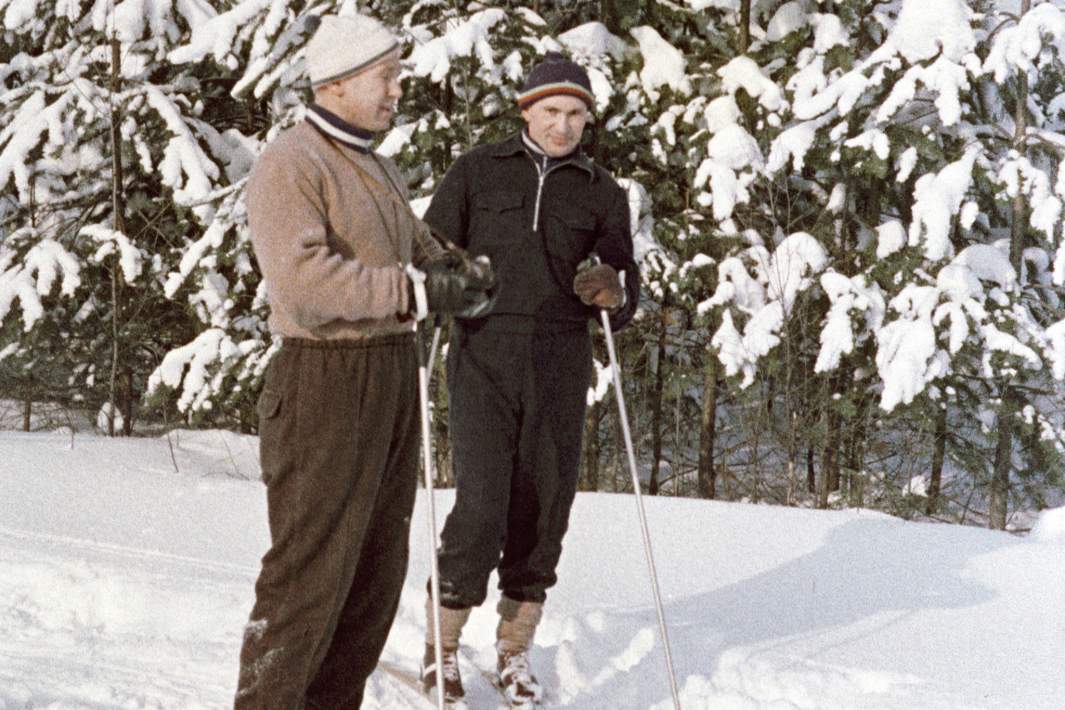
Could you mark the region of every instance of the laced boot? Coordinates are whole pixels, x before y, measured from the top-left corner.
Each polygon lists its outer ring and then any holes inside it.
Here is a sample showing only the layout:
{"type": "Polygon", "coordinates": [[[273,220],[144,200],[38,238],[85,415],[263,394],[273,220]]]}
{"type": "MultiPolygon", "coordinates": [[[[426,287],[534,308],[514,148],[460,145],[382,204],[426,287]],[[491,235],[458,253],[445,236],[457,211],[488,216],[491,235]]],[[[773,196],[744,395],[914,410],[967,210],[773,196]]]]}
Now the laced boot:
{"type": "MultiPolygon", "coordinates": [[[[457,655],[457,650],[444,648],[442,652],[442,675],[445,704],[454,704],[462,702],[464,695],[457,655]]],[[[437,682],[435,648],[431,645],[426,645],[425,653],[422,664],[421,679],[424,692],[431,697],[436,698],[437,682]]]]}
{"type": "Polygon", "coordinates": [[[542,688],[535,676],[532,675],[527,654],[522,651],[500,651],[497,660],[498,682],[503,693],[513,708],[532,708],[540,703],[542,696],[542,688]]]}

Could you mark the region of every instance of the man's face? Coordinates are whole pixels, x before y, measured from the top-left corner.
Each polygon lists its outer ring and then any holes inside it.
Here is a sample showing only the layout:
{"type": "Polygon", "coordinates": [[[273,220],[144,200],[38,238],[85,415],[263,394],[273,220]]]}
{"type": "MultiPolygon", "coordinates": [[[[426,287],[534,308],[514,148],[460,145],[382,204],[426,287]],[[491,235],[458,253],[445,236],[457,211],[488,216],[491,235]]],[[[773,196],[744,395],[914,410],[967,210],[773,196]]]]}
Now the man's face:
{"type": "Polygon", "coordinates": [[[562,157],[573,151],[579,143],[589,115],[585,103],[577,97],[566,95],[556,95],[541,99],[528,108],[522,111],[522,116],[527,123],[529,135],[549,157],[562,157]]]}
{"type": "Polygon", "coordinates": [[[396,109],[396,104],[402,95],[399,80],[401,69],[398,49],[357,74],[321,87],[328,100],[319,103],[349,123],[366,130],[376,132],[388,129],[396,109]]]}

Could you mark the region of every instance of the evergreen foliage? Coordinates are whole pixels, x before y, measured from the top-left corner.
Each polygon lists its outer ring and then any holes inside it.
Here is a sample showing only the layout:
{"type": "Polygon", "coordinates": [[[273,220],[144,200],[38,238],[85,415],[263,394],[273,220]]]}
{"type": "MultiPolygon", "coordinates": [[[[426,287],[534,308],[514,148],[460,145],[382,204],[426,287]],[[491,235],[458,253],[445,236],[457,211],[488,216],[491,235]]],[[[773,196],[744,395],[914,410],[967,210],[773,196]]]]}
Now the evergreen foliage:
{"type": "MultiPolygon", "coordinates": [[[[598,113],[584,145],[627,188],[645,289],[639,318],[618,337],[634,431],[651,492],[818,505],[867,505],[899,514],[995,523],[995,486],[1008,482],[1010,513],[1061,501],[1065,356],[1063,207],[1065,203],[1065,0],[913,0],[730,0],[474,3],[425,0],[358,5],[401,30],[407,71],[399,115],[378,149],[398,162],[420,209],[458,153],[521,128],[513,98],[527,70],[548,50],[566,51],[590,71],[598,113]],[[750,26],[739,27],[744,4],[749,4],[750,26]]],[[[0,46],[0,388],[13,399],[122,403],[127,429],[137,399],[191,422],[254,430],[258,382],[274,347],[266,327],[265,297],[248,239],[242,189],[255,156],[281,130],[299,120],[310,93],[302,74],[308,15],[356,10],[355,2],[280,0],[84,3],[0,0],[5,31],[0,46]],[[111,43],[121,48],[118,77],[112,77],[111,43]],[[115,148],[123,174],[115,191],[115,148]]],[[[587,426],[582,485],[613,491],[626,486],[612,396],[601,378],[587,426]]]]}

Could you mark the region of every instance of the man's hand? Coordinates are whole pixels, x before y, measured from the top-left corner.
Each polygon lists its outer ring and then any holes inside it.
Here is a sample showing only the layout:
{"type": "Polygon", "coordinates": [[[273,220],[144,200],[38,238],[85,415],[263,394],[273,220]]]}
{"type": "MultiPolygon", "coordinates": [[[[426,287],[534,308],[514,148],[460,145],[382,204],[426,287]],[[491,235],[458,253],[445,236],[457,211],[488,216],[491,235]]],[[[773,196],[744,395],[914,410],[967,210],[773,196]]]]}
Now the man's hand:
{"type": "Polygon", "coordinates": [[[426,264],[424,271],[419,273],[425,278],[420,284],[418,276],[411,276],[411,297],[412,311],[417,300],[416,292],[419,287],[424,289],[424,296],[428,312],[465,318],[473,318],[485,315],[493,300],[495,277],[490,264],[486,257],[471,259],[463,252],[450,251],[426,264]]]}
{"type": "Polygon", "coordinates": [[[624,303],[625,293],[620,283],[618,272],[610,265],[599,263],[579,270],[574,280],[573,289],[584,304],[591,305],[608,310],[613,310],[619,307],[624,303]]]}

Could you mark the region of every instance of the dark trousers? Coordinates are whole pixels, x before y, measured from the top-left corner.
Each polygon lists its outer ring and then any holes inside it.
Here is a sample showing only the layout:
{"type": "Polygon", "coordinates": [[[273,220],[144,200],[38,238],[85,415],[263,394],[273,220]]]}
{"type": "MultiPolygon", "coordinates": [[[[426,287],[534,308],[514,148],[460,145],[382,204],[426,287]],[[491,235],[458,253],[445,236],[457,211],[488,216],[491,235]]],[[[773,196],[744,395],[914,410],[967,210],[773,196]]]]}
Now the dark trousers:
{"type": "Polygon", "coordinates": [[[546,590],[556,582],[556,569],[576,490],[586,398],[592,372],[590,340],[586,329],[521,333],[495,331],[489,323],[454,328],[448,355],[449,426],[456,488],[456,502],[445,523],[439,553],[442,605],[453,609],[480,605],[487,596],[487,583],[492,570],[498,568],[502,593],[517,601],[544,602],[546,590]]]}
{"type": "Polygon", "coordinates": [[[366,681],[377,663],[395,615],[407,565],[410,518],[415,495],[419,432],[416,353],[412,335],[379,337],[366,342],[287,340],[268,367],[259,404],[261,462],[266,487],[272,546],[264,556],[256,588],[256,601],[245,631],[235,709],[263,709],[292,710],[308,708],[358,709],[366,681]]]}

